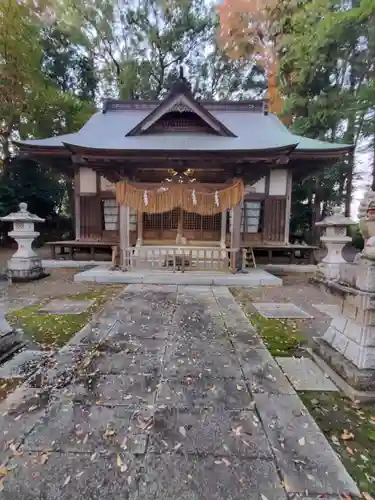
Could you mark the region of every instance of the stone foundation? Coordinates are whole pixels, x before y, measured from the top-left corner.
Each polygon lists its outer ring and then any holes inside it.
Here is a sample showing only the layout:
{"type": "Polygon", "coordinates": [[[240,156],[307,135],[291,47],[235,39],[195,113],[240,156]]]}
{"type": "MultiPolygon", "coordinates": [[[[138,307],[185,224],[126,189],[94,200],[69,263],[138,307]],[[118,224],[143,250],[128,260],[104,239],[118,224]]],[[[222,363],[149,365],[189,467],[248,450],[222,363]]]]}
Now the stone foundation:
{"type": "Polygon", "coordinates": [[[350,386],[359,391],[375,391],[375,370],[369,369],[360,369],[351,362],[343,355],[330,345],[323,339],[316,338],[314,340],[313,350],[337,372],[350,386]]]}

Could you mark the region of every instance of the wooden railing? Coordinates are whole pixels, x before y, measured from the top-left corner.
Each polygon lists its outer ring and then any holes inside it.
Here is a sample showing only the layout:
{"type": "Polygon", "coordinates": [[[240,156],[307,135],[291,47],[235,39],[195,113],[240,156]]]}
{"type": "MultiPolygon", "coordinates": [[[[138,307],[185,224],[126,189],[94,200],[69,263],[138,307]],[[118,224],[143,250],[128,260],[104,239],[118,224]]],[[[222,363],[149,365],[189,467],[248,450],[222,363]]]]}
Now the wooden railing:
{"type": "Polygon", "coordinates": [[[241,268],[242,262],[238,266],[238,260],[242,260],[240,250],[231,248],[223,249],[216,247],[169,247],[165,246],[161,247],[144,246],[137,248],[133,247],[122,250],[122,263],[121,267],[125,270],[142,270],[146,269],[180,271],[180,272],[191,271],[218,271],[235,273],[238,268],[241,268]]]}

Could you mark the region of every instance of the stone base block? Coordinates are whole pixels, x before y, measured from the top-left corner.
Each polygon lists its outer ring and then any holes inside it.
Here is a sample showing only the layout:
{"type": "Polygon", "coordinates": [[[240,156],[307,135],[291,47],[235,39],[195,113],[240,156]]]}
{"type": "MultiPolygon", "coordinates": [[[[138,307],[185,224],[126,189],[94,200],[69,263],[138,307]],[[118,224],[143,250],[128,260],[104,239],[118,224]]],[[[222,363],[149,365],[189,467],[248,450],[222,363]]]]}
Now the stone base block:
{"type": "Polygon", "coordinates": [[[360,369],[356,366],[344,356],[331,346],[323,339],[319,338],[315,338],[314,341],[313,350],[321,356],[328,364],[332,368],[350,385],[354,388],[361,391],[375,391],[375,369],[360,369]]]}
{"type": "Polygon", "coordinates": [[[12,258],[8,261],[7,266],[7,277],[13,281],[23,281],[34,280],[42,278],[48,276],[42,266],[41,259],[37,257],[23,258],[12,258]]]}
{"type": "Polygon", "coordinates": [[[340,272],[340,268],[341,262],[335,263],[320,262],[317,266],[317,275],[321,278],[329,280],[335,280],[339,278],[340,272]]]}
{"type": "Polygon", "coordinates": [[[345,327],[339,320],[344,319],[344,317],[333,318],[330,326],[325,333],[323,339],[336,350],[344,356],[360,369],[375,369],[375,349],[374,344],[375,332],[373,327],[365,327],[358,325],[350,320],[345,321],[345,327]]]}

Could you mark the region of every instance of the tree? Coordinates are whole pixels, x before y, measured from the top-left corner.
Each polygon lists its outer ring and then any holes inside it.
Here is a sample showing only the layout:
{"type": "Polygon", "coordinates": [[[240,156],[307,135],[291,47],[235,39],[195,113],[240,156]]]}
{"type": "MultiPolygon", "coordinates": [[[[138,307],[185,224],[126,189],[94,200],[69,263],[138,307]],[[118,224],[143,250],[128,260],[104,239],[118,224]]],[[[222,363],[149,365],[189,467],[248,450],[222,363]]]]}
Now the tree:
{"type": "MultiPolygon", "coordinates": [[[[310,0],[291,4],[281,0],[279,7],[283,12],[279,39],[280,49],[280,82],[282,91],[288,96],[287,110],[294,115],[293,127],[300,133],[312,137],[357,144],[363,135],[368,113],[375,103],[374,96],[369,96],[374,70],[373,63],[375,54],[371,48],[374,28],[375,1],[364,0],[349,10],[341,10],[332,0],[310,0]]],[[[313,189],[314,196],[319,202],[314,205],[318,210],[314,217],[321,218],[324,196],[320,187],[330,180],[333,181],[331,193],[342,193],[346,214],[350,215],[354,163],[352,155],[344,162],[336,166],[336,174],[332,175],[331,169],[324,172],[317,179],[313,178],[309,181],[317,186],[313,189]]],[[[339,201],[336,197],[330,200],[335,203],[339,201]]]]}

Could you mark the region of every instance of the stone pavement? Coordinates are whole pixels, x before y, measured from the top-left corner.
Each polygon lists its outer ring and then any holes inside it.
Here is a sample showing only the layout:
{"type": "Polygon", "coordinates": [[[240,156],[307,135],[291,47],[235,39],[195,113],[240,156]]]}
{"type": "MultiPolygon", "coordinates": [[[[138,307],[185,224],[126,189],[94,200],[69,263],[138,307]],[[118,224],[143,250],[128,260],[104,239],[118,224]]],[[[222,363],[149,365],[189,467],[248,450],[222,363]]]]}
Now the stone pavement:
{"type": "Polygon", "coordinates": [[[328,498],[339,499],[340,493],[359,494],[355,485],[281,370],[252,328],[242,311],[226,287],[129,285],[117,299],[107,306],[95,324],[78,334],[45,371],[41,370],[23,390],[25,403],[21,405],[16,396],[7,404],[8,412],[0,407],[0,459],[8,471],[1,485],[0,498],[6,500],[68,500],[77,498],[97,500],[127,499],[132,500],[272,500],[328,498]]]}

